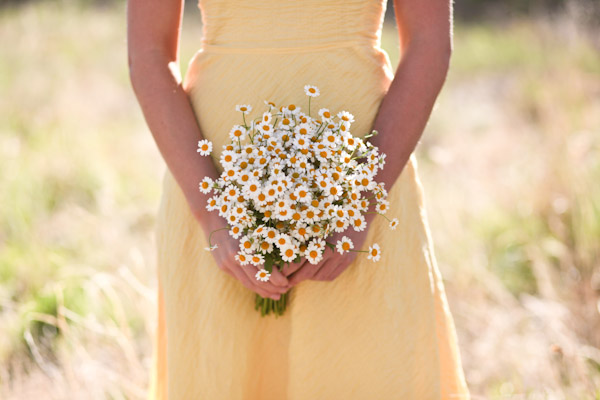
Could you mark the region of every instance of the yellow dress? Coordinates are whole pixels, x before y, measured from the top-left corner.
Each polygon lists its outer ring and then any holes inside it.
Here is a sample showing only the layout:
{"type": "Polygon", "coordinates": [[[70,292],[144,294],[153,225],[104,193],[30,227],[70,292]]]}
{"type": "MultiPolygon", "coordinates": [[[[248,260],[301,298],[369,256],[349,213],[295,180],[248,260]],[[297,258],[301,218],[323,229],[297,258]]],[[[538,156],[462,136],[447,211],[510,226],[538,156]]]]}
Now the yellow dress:
{"type": "MultiPolygon", "coordinates": [[[[291,290],[288,307],[283,317],[265,316],[254,310],[254,292],[218,268],[207,248],[207,238],[193,217],[181,191],[167,168],[165,172],[156,230],[158,261],[158,320],[149,393],[150,399],[189,400],[265,400],[470,399],[462,368],[454,325],[433,250],[414,153],[389,193],[390,208],[386,216],[399,218],[400,226],[392,232],[383,216],[373,219],[365,244],[380,243],[383,258],[375,264],[361,252],[354,263],[333,282],[303,281],[291,290]]],[[[394,75],[388,54],[379,47],[386,0],[199,0],[204,30],[200,49],[191,60],[183,83],[192,103],[203,135],[214,143],[213,157],[216,161],[233,125],[241,122],[241,113],[235,110],[236,104],[250,104],[254,108],[249,117],[256,118],[267,110],[264,99],[279,105],[297,104],[307,113],[306,83],[319,87],[321,95],[311,100],[311,115],[324,106],[336,113],[344,109],[355,116],[351,132],[360,137],[370,132],[380,103],[394,75]]]]}

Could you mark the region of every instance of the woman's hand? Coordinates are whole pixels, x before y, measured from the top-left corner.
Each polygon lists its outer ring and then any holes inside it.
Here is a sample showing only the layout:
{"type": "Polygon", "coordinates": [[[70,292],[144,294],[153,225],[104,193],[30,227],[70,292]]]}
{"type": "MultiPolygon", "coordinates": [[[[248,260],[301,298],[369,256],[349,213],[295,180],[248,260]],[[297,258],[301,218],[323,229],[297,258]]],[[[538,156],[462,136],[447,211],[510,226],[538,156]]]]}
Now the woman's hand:
{"type": "MultiPolygon", "coordinates": [[[[294,272],[288,276],[290,285],[294,286],[304,280],[331,281],[338,277],[354,260],[358,253],[353,251],[347,253],[341,254],[336,250],[327,247],[324,252],[323,258],[318,264],[314,265],[305,260],[300,267],[296,268],[296,272],[294,272]]],[[[360,232],[355,231],[351,228],[342,233],[336,233],[327,239],[327,243],[331,243],[335,246],[344,235],[350,238],[354,246],[354,250],[360,250],[365,241],[370,223],[368,223],[366,229],[360,232]]]]}
{"type": "Polygon", "coordinates": [[[256,278],[256,274],[259,269],[255,266],[251,264],[243,266],[236,261],[235,257],[239,250],[239,242],[228,234],[227,230],[216,231],[225,225],[225,220],[217,215],[213,222],[207,222],[206,219],[199,220],[208,237],[213,232],[211,243],[217,245],[216,249],[212,250],[211,252],[219,268],[240,281],[243,285],[265,298],[270,298],[278,300],[282,294],[288,291],[290,287],[288,280],[275,266],[268,282],[261,281],[256,278]],[[219,222],[222,226],[218,226],[219,222]]]}

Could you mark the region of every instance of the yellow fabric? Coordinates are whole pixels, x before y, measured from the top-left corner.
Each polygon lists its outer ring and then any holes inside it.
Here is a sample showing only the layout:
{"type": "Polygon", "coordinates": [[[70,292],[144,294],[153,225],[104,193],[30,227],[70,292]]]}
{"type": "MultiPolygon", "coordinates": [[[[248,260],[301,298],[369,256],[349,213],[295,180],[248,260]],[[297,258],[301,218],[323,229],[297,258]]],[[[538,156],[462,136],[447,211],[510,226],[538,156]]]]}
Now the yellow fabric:
{"type": "MultiPolygon", "coordinates": [[[[383,258],[375,264],[363,254],[333,282],[305,281],[292,289],[289,305],[284,317],[262,316],[253,309],[255,294],[217,267],[210,253],[204,250],[208,242],[168,169],[165,173],[156,231],[158,258],[158,316],[149,399],[260,400],[469,399],[457,344],[457,337],[433,250],[414,153],[389,194],[391,206],[387,216],[400,219],[400,226],[392,232],[383,216],[374,219],[365,244],[380,243],[383,258]]],[[[296,104],[307,112],[308,99],[303,90],[305,83],[317,86],[322,94],[310,102],[313,117],[321,107],[352,112],[356,120],[350,131],[361,137],[370,131],[379,105],[394,75],[387,53],[380,48],[380,35],[386,4],[385,0],[200,0],[204,31],[200,49],[190,62],[184,85],[193,105],[203,135],[214,143],[213,157],[216,161],[233,125],[241,122],[241,113],[234,110],[236,104],[250,104],[254,108],[249,117],[259,117],[266,108],[264,99],[280,105],[296,104]]]]}

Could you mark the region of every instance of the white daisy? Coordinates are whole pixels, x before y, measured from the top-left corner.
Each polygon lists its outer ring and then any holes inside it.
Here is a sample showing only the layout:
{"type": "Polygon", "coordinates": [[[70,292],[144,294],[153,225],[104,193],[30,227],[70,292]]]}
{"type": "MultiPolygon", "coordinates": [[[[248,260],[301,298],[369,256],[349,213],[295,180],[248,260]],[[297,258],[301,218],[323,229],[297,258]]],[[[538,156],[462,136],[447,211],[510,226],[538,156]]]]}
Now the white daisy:
{"type": "Polygon", "coordinates": [[[239,111],[245,114],[250,114],[248,113],[252,111],[252,106],[250,105],[236,105],[236,111],[239,111]]]}
{"type": "Polygon", "coordinates": [[[377,204],[377,212],[381,214],[385,214],[389,209],[389,201],[385,200],[380,200],[377,204]]]}
{"type": "Polygon", "coordinates": [[[241,140],[239,141],[241,141],[245,139],[246,135],[247,132],[245,127],[241,125],[234,125],[230,132],[229,133],[230,138],[235,141],[241,140]]]}
{"type": "Polygon", "coordinates": [[[318,113],[319,116],[325,121],[330,121],[332,117],[332,115],[330,111],[326,108],[321,108],[318,113]]]}
{"type": "Polygon", "coordinates": [[[320,238],[317,238],[312,240],[311,245],[313,245],[317,247],[321,250],[324,251],[326,248],[326,241],[320,238]]]}
{"type": "Polygon", "coordinates": [[[369,252],[368,259],[370,259],[374,262],[376,262],[380,260],[381,256],[381,251],[379,246],[376,242],[373,246],[369,246],[369,252]]]}
{"type": "Polygon", "coordinates": [[[250,260],[250,256],[247,254],[241,251],[236,254],[235,258],[238,263],[243,266],[249,264],[250,260]]]}
{"type": "Polygon", "coordinates": [[[221,154],[220,158],[220,162],[223,167],[228,167],[234,164],[237,160],[239,156],[237,153],[231,150],[224,150],[221,154]]]}
{"type": "Polygon", "coordinates": [[[214,183],[210,177],[205,177],[199,184],[199,191],[205,194],[207,194],[211,191],[213,184],[214,183]]]}
{"type": "Polygon", "coordinates": [[[278,246],[280,250],[288,246],[292,245],[292,241],[291,237],[287,234],[283,233],[279,233],[276,238],[275,244],[278,246]]]}
{"type": "Polygon", "coordinates": [[[294,191],[294,195],[297,199],[298,202],[306,203],[312,200],[312,197],[309,190],[307,186],[300,184],[294,191]]]}
{"type": "Polygon", "coordinates": [[[277,240],[278,234],[278,232],[276,229],[272,228],[265,228],[266,232],[264,236],[265,240],[270,243],[274,245],[277,240]]]}
{"type": "Polygon", "coordinates": [[[272,115],[271,113],[267,111],[268,112],[264,112],[262,116],[262,121],[268,123],[270,123],[272,120],[272,115]]]}
{"type": "Polygon", "coordinates": [[[359,215],[352,220],[352,224],[355,231],[363,231],[366,227],[366,221],[364,217],[365,216],[359,215]]]}
{"type": "Polygon", "coordinates": [[[212,211],[218,209],[219,207],[218,197],[212,197],[207,200],[207,205],[206,207],[208,211],[212,211]]]}
{"type": "Polygon", "coordinates": [[[344,232],[347,228],[349,223],[348,223],[347,219],[343,218],[344,219],[338,218],[337,218],[334,223],[333,227],[334,231],[339,233],[344,232]]]}
{"type": "Polygon", "coordinates": [[[216,244],[213,245],[205,248],[205,250],[210,251],[214,251],[217,247],[218,249],[218,245],[216,244]]]}
{"type": "Polygon", "coordinates": [[[239,238],[242,233],[242,229],[241,226],[237,225],[232,225],[229,231],[230,236],[231,236],[235,239],[239,238]]]}
{"type": "Polygon", "coordinates": [[[295,245],[291,245],[287,246],[283,247],[285,248],[280,249],[281,256],[284,262],[291,262],[296,259],[296,258],[298,254],[298,250],[295,245]]]}
{"type": "Polygon", "coordinates": [[[198,152],[203,156],[209,156],[212,151],[212,142],[209,141],[205,139],[203,140],[198,141],[198,147],[197,152],[198,152]]]}
{"type": "Polygon", "coordinates": [[[399,220],[396,218],[395,218],[390,221],[389,226],[392,230],[395,230],[397,227],[399,223],[399,220]]]}
{"type": "Polygon", "coordinates": [[[337,244],[336,248],[339,253],[342,254],[349,251],[354,248],[354,246],[351,240],[351,239],[346,236],[345,235],[342,239],[337,242],[337,244]]]}
{"type": "Polygon", "coordinates": [[[341,120],[345,122],[350,122],[350,123],[354,122],[354,116],[350,113],[347,111],[340,111],[337,115],[337,117],[341,120]]]}
{"type": "Polygon", "coordinates": [[[314,265],[318,264],[321,260],[323,257],[323,253],[321,249],[317,246],[315,244],[311,243],[308,247],[305,253],[305,256],[310,263],[314,265]]]}
{"type": "Polygon", "coordinates": [[[296,226],[291,235],[300,241],[303,242],[309,237],[308,234],[309,233],[306,224],[302,223],[298,223],[300,224],[296,224],[296,226]]]}
{"type": "Polygon", "coordinates": [[[319,90],[316,86],[310,85],[306,85],[304,86],[305,94],[308,96],[312,97],[316,97],[320,95],[320,91],[319,90]]]}
{"type": "Polygon", "coordinates": [[[260,133],[261,132],[264,136],[264,134],[272,134],[274,130],[273,131],[273,127],[270,123],[262,121],[258,123],[257,122],[256,127],[260,133]]]}
{"type": "Polygon", "coordinates": [[[264,264],[265,260],[263,255],[259,253],[255,253],[250,256],[250,261],[253,265],[258,266],[264,264]]]}
{"type": "Polygon", "coordinates": [[[245,235],[240,239],[239,244],[240,250],[243,252],[249,252],[253,251],[257,248],[256,247],[253,240],[247,235],[245,235]]]}
{"type": "Polygon", "coordinates": [[[261,281],[265,282],[269,280],[271,274],[265,269],[260,269],[256,274],[256,279],[261,281]]]}

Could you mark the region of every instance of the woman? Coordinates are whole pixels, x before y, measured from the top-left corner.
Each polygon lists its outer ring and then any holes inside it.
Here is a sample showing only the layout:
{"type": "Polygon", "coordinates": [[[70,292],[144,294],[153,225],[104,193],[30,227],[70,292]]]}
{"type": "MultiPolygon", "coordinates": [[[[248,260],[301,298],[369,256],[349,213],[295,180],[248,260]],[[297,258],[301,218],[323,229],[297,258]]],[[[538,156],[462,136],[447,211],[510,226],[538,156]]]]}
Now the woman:
{"type": "Polygon", "coordinates": [[[128,0],[128,43],[131,82],[149,127],[167,166],[157,224],[158,268],[158,326],[150,397],[158,399],[457,399],[468,399],[453,321],[434,256],[414,152],[447,73],[452,46],[451,0],[394,0],[402,54],[395,76],[387,54],[379,47],[382,23],[386,5],[385,0],[200,0],[204,32],[201,48],[190,62],[184,81],[179,76],[179,42],[184,0],[128,0]],[[302,88],[307,84],[316,85],[322,94],[313,103],[336,111],[347,110],[355,116],[352,132],[360,137],[374,129],[380,133],[371,142],[387,154],[386,165],[376,178],[388,188],[389,214],[399,218],[400,228],[390,232],[386,219],[368,214],[369,229],[360,232],[346,231],[357,249],[377,241],[383,250],[381,261],[374,265],[364,254],[328,252],[318,266],[303,262],[281,273],[275,269],[268,283],[255,279],[256,267],[241,267],[234,259],[239,243],[222,230],[211,237],[218,247],[214,252],[206,252],[208,234],[224,226],[223,218],[205,209],[207,196],[198,191],[198,183],[206,176],[218,178],[220,151],[232,126],[240,121],[237,104],[250,104],[257,113],[262,112],[265,100],[284,106],[305,100],[302,88]],[[283,317],[262,316],[253,309],[255,293],[276,299],[290,289],[290,301],[283,317]],[[198,156],[196,143],[204,137],[214,143],[212,158],[198,156]]]}

